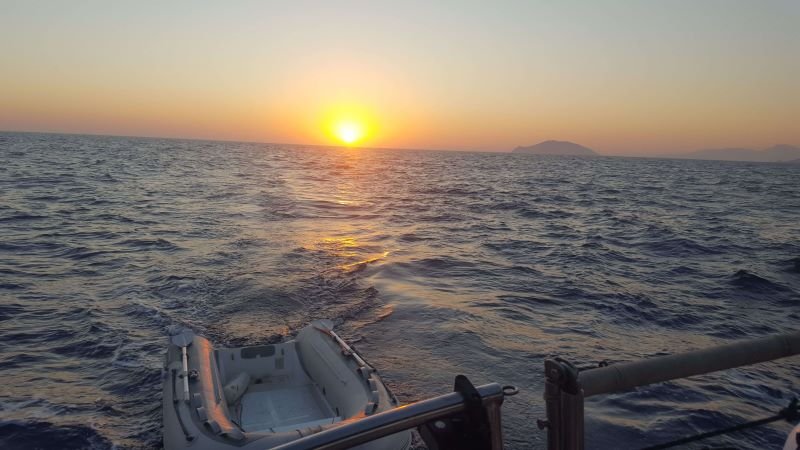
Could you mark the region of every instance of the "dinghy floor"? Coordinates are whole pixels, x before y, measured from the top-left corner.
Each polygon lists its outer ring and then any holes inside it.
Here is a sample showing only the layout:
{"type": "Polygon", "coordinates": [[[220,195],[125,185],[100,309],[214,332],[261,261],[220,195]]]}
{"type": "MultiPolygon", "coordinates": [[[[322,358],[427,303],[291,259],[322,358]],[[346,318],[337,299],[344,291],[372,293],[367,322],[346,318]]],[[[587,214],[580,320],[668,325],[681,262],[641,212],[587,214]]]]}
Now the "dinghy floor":
{"type": "Polygon", "coordinates": [[[342,420],[335,415],[315,384],[299,385],[251,385],[241,400],[241,426],[246,432],[265,431],[279,432],[334,423],[342,420]]]}

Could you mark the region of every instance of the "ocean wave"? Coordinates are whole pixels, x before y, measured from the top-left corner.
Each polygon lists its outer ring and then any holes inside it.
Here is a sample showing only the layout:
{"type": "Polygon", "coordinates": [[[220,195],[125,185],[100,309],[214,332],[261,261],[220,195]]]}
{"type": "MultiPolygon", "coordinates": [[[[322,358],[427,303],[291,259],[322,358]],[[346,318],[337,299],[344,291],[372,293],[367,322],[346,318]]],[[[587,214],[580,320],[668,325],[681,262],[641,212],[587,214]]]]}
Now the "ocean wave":
{"type": "Polygon", "coordinates": [[[168,240],[160,238],[154,239],[138,238],[140,239],[128,239],[115,243],[116,246],[126,246],[138,250],[155,250],[172,251],[179,250],[182,248],[168,240]]]}
{"type": "Polygon", "coordinates": [[[746,270],[740,269],[731,276],[731,283],[735,286],[742,289],[752,291],[764,293],[784,292],[788,290],[788,288],[746,270]]]}
{"type": "Polygon", "coordinates": [[[34,214],[24,213],[18,213],[13,215],[9,216],[0,217],[0,223],[8,223],[21,222],[36,221],[47,220],[48,216],[34,214]]]}

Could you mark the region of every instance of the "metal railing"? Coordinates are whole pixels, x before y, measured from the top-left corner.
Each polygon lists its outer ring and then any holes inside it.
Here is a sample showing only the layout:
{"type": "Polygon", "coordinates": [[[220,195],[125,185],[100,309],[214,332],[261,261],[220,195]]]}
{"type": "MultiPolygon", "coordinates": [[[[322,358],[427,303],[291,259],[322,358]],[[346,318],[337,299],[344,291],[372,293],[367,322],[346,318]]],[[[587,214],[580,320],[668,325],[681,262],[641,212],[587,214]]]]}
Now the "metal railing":
{"type": "Polygon", "coordinates": [[[502,387],[496,383],[474,387],[467,381],[468,387],[459,391],[459,382],[457,377],[456,384],[457,391],[370,416],[348,424],[316,433],[273,448],[273,450],[342,450],[412,428],[429,426],[434,430],[433,440],[441,438],[443,434],[452,434],[452,428],[459,428],[456,436],[447,436],[447,440],[465,440],[458,448],[476,448],[496,450],[502,450],[503,446],[500,408],[505,396],[517,394],[516,388],[508,386],[502,387]],[[453,418],[468,426],[464,427],[454,426],[453,418]],[[470,423],[470,415],[479,417],[470,423]],[[484,432],[476,434],[482,427],[484,432]]]}
{"type": "Polygon", "coordinates": [[[558,358],[545,360],[545,395],[547,420],[539,424],[541,428],[546,428],[548,435],[548,450],[584,450],[584,399],[593,396],[632,389],[636,387],[774,360],[800,354],[800,330],[790,333],[734,343],[680,354],[657,357],[639,361],[623,363],[581,371],[567,361],[558,358]]]}

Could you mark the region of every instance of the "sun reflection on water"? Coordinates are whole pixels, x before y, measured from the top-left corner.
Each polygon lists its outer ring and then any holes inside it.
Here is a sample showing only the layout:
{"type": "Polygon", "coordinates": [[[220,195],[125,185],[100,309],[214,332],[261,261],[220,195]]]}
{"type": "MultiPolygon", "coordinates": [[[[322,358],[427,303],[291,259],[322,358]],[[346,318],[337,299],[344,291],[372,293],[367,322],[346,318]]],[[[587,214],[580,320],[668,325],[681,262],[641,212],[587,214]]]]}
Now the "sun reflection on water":
{"type": "Polygon", "coordinates": [[[347,271],[358,270],[369,264],[382,260],[388,257],[391,252],[387,250],[375,252],[375,245],[367,245],[361,244],[354,236],[345,236],[341,237],[326,237],[313,239],[307,244],[302,245],[305,250],[322,252],[339,260],[346,260],[343,262],[335,265],[336,268],[347,271]]]}

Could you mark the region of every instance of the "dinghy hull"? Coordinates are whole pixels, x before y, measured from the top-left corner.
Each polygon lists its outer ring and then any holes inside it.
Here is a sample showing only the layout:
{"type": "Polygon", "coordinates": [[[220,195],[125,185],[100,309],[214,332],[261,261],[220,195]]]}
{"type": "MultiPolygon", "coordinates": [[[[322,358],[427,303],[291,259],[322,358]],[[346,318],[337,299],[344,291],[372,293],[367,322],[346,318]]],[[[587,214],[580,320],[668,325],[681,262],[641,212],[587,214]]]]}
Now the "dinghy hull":
{"type": "MultiPolygon", "coordinates": [[[[318,321],[302,330],[294,340],[285,343],[251,347],[214,349],[208,340],[192,335],[169,346],[166,358],[163,389],[163,441],[165,450],[190,449],[268,449],[331,428],[398,407],[397,400],[382,382],[377,372],[332,331],[332,324],[327,321],[318,321]]],[[[410,431],[405,431],[356,447],[365,450],[399,450],[408,448],[411,440],[410,431]]]]}

